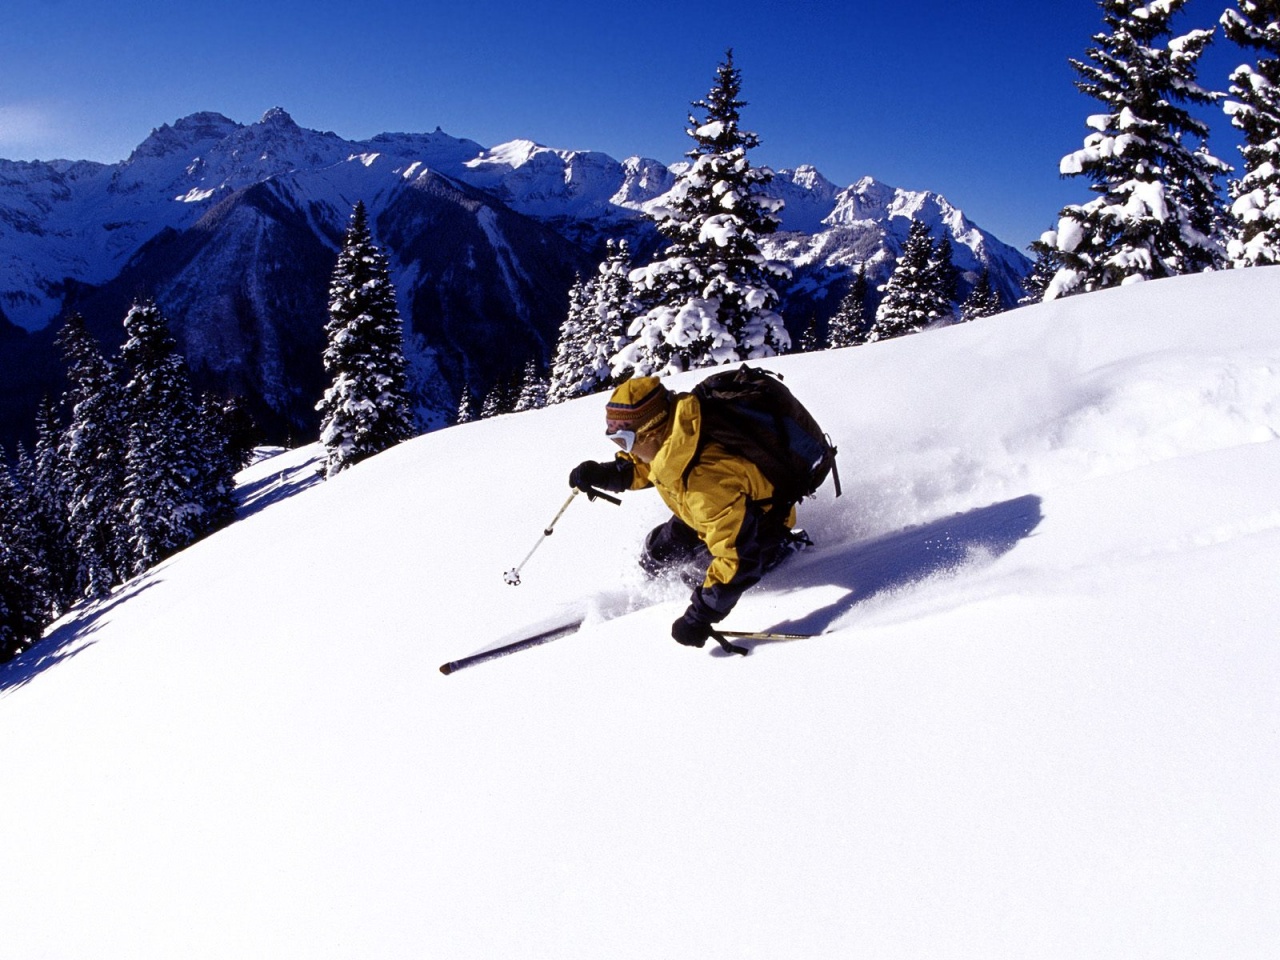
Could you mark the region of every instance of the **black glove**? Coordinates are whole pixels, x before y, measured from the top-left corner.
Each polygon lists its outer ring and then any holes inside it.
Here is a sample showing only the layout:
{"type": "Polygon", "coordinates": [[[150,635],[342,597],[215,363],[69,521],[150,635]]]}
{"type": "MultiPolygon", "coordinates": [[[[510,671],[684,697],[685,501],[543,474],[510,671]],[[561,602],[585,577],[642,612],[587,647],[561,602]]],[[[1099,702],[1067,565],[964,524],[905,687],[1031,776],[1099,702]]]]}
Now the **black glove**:
{"type": "Polygon", "coordinates": [[[602,490],[618,492],[628,489],[632,482],[634,467],[629,461],[616,459],[609,462],[584,461],[572,470],[569,476],[569,486],[579,489],[592,488],[602,490]]]}
{"type": "Polygon", "coordinates": [[[714,625],[727,615],[727,611],[719,611],[705,600],[702,586],[698,586],[692,592],[689,605],[683,616],[672,624],[672,635],[675,640],[683,645],[701,648],[712,634],[714,625]]]}
{"type": "Polygon", "coordinates": [[[691,610],[672,624],[672,636],[679,643],[686,646],[701,648],[712,633],[712,625],[699,617],[691,610]]]}

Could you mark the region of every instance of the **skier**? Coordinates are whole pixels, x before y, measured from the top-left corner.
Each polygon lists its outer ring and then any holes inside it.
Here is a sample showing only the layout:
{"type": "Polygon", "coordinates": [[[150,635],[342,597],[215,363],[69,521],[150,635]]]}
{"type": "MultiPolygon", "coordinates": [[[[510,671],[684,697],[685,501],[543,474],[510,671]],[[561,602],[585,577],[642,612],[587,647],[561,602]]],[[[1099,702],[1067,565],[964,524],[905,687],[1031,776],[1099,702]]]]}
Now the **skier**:
{"type": "Polygon", "coordinates": [[[694,394],[673,394],[655,377],[639,377],[626,381],[614,391],[606,406],[606,436],[622,449],[611,462],[584,461],[570,472],[569,484],[578,489],[592,488],[617,492],[655,487],[674,515],[646,535],[639,563],[650,577],[673,569],[695,584],[687,611],[672,625],[672,638],[685,646],[702,647],[713,632],[713,625],[725,618],[743,593],[779,562],[811,542],[802,531],[794,530],[795,504],[772,504],[774,488],[756,464],[709,440],[699,451],[700,403],[694,394]]]}

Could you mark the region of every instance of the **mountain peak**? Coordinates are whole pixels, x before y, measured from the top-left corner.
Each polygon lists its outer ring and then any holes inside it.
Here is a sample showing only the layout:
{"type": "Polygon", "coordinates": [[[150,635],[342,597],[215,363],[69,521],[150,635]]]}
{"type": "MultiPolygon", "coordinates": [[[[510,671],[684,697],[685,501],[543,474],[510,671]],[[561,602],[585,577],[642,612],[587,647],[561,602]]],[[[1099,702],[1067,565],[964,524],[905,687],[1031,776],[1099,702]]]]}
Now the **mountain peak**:
{"type": "Polygon", "coordinates": [[[218,141],[241,129],[242,125],[216,112],[206,111],[194,113],[179,119],[171,125],[165,124],[152,130],[150,134],[132,153],[130,161],[148,157],[162,157],[181,152],[186,153],[199,144],[218,141]]]}
{"type": "Polygon", "coordinates": [[[834,195],[838,188],[812,165],[802,164],[791,170],[778,171],[780,176],[785,176],[797,185],[806,189],[821,193],[834,195]]]}
{"type": "Polygon", "coordinates": [[[197,131],[224,130],[231,131],[241,128],[240,124],[215,111],[200,111],[179,119],[172,125],[175,130],[192,130],[197,131]]]}
{"type": "Polygon", "coordinates": [[[853,185],[851,189],[860,197],[882,204],[887,204],[898,191],[896,188],[882,182],[871,176],[864,176],[853,185]]]}
{"type": "Polygon", "coordinates": [[[285,128],[298,126],[290,114],[281,107],[276,106],[269,109],[265,112],[259,122],[263,125],[280,127],[285,128]]]}

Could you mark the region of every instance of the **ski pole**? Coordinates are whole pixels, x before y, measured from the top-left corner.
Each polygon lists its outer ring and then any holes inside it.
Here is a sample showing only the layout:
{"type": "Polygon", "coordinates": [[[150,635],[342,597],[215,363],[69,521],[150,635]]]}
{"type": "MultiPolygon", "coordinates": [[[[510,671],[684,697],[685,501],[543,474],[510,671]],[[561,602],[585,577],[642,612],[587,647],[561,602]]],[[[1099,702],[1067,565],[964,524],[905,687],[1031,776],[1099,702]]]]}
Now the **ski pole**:
{"type": "Polygon", "coordinates": [[[583,486],[585,487],[575,488],[575,492],[582,492],[586,494],[589,500],[593,501],[597,499],[602,499],[615,505],[621,505],[621,500],[617,498],[589,486],[583,486]]]}
{"type": "Polygon", "coordinates": [[[520,585],[520,571],[536,551],[546,537],[550,536],[554,531],[555,526],[579,493],[586,493],[590,500],[600,498],[620,506],[622,501],[589,487],[575,488],[568,498],[526,556],[516,567],[508,571],[504,575],[505,582],[510,585],[520,585]]]}
{"type": "Polygon", "coordinates": [[[481,653],[465,657],[441,665],[440,672],[446,676],[465,668],[514,653],[561,638],[574,632],[580,627],[579,622],[544,631],[533,636],[521,639],[481,653]]]}
{"type": "Polygon", "coordinates": [[[742,631],[722,630],[717,632],[726,637],[738,639],[746,639],[772,641],[811,639],[819,635],[815,634],[781,633],[775,632],[742,631]]]}
{"type": "Polygon", "coordinates": [[[767,641],[810,639],[817,635],[767,632],[719,630],[713,630],[710,635],[720,646],[725,653],[735,654],[744,656],[750,654],[750,648],[732,643],[728,638],[767,641]]]}
{"type": "Polygon", "coordinates": [[[553,533],[555,525],[561,518],[580,491],[576,487],[526,556],[518,565],[504,574],[505,582],[510,585],[520,585],[520,570],[525,565],[545,539],[553,533]]]}

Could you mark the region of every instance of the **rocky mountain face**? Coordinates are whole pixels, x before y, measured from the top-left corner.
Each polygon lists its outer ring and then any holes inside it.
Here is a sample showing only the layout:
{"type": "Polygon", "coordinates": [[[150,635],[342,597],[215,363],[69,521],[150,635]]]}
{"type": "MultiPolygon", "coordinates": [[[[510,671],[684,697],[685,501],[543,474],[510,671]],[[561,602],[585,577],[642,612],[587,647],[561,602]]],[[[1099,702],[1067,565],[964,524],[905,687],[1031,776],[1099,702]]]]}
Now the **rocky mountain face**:
{"type": "MultiPolygon", "coordinates": [[[[528,357],[549,358],[575,275],[593,271],[608,238],[628,237],[640,262],[655,250],[659,241],[644,211],[670,189],[679,170],[642,157],[618,161],[601,153],[555,150],[521,140],[490,148],[445,134],[386,134],[359,143],[299,127],[279,108],[247,126],[213,113],[196,114],[155,130],[123,163],[0,161],[0,440],[25,432],[40,396],[61,389],[54,337],[67,310],[77,309],[109,350],[123,338],[121,321],[132,299],[152,296],[170,318],[200,386],[248,397],[261,424],[275,440],[310,439],[316,424],[314,406],[325,385],[321,363],[328,280],[351,208],[363,199],[398,292],[419,412],[428,427],[448,422],[464,384],[479,394],[523,367],[528,357]]],[[[809,167],[777,172],[771,189],[786,201],[782,231],[768,239],[767,254],[792,266],[796,277],[784,293],[784,314],[796,340],[809,324],[826,322],[860,262],[875,282],[886,280],[913,218],[951,234],[957,264],[971,283],[985,266],[1010,303],[1030,266],[1025,257],[975,226],[937,194],[903,192],[869,179],[840,189],[809,167]]]]}

